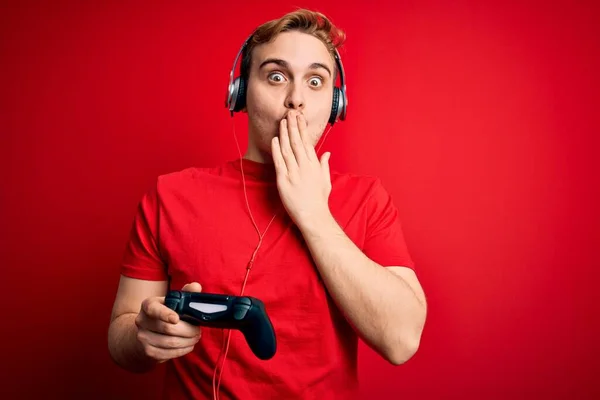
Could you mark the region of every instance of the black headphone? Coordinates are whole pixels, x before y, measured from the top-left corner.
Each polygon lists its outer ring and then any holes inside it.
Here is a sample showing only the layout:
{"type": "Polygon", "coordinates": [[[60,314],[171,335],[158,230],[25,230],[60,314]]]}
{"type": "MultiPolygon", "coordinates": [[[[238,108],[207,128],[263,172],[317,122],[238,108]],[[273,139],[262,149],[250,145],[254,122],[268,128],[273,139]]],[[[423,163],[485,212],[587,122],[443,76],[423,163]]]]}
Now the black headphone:
{"type": "MultiPolygon", "coordinates": [[[[248,44],[253,35],[252,35],[244,42],[237,55],[233,67],[230,73],[230,79],[226,102],[226,106],[233,117],[233,113],[241,111],[246,105],[246,92],[247,84],[246,80],[242,77],[233,78],[237,63],[242,53],[248,44]]],[[[347,100],[345,80],[344,69],[337,49],[335,49],[334,58],[338,68],[340,75],[341,88],[334,87],[332,106],[330,116],[328,122],[332,125],[338,120],[345,121],[347,109],[347,100]]]]}

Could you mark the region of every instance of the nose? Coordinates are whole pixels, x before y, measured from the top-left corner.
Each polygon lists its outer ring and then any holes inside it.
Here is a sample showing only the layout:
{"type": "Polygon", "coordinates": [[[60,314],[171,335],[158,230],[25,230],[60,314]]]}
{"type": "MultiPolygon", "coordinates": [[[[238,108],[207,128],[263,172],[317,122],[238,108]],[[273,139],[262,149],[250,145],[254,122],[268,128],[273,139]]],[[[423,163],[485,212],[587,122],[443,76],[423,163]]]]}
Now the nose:
{"type": "Polygon", "coordinates": [[[288,94],[285,100],[285,104],[286,108],[296,110],[301,110],[304,108],[305,104],[304,96],[303,95],[301,85],[291,84],[288,94]]]}

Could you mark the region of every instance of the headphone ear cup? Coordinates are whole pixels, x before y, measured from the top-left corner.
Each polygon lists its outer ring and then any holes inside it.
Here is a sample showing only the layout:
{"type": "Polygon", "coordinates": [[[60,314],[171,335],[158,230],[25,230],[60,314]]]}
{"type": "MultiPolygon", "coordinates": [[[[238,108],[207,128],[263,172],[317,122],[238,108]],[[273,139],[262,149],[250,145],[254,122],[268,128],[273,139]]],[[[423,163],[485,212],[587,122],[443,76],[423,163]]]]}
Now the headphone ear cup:
{"type": "Polygon", "coordinates": [[[333,94],[332,107],[330,115],[329,120],[328,122],[333,125],[335,123],[339,113],[340,88],[334,87],[333,94]]]}
{"type": "Polygon", "coordinates": [[[236,112],[243,110],[246,105],[246,83],[245,78],[239,77],[235,79],[233,97],[235,100],[233,111],[236,112]]]}

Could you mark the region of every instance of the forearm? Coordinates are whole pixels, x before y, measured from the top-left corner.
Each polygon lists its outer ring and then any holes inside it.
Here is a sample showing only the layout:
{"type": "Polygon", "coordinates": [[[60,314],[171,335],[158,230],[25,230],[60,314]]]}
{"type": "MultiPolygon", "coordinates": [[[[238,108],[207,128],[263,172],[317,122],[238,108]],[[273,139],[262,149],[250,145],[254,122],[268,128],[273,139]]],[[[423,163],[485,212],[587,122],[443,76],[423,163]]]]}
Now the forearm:
{"type": "Polygon", "coordinates": [[[137,327],[135,323],[137,313],[127,313],[120,316],[113,320],[109,327],[108,340],[109,351],[112,358],[119,366],[131,372],[141,373],[149,371],[156,365],[156,362],[145,355],[140,344],[137,339],[137,327]]]}
{"type": "Polygon", "coordinates": [[[328,215],[312,225],[306,224],[300,228],[322,278],[330,294],[347,319],[354,327],[365,342],[393,364],[401,364],[410,358],[418,347],[425,317],[425,305],[402,278],[371,260],[350,240],[332,216],[328,215]]]}

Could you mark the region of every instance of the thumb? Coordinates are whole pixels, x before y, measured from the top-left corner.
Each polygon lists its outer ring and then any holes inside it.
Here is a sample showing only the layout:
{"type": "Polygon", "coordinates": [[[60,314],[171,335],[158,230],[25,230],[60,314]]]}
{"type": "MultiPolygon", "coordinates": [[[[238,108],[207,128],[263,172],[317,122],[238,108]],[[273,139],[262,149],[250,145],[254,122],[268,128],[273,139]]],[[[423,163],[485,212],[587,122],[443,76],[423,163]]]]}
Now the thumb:
{"type": "Polygon", "coordinates": [[[189,283],[183,286],[182,291],[193,292],[201,292],[202,290],[202,286],[197,282],[192,282],[194,283],[189,283]]]}

